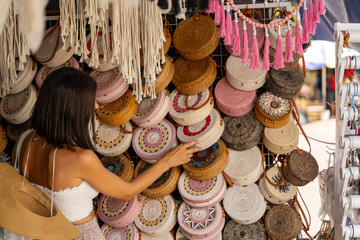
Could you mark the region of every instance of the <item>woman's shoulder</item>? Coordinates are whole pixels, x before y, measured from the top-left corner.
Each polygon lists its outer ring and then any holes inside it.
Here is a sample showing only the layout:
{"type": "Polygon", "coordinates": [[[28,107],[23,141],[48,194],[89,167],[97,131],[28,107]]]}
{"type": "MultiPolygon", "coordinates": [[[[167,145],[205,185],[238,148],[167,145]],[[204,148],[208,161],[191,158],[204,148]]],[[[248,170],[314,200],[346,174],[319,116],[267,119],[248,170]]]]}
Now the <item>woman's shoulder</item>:
{"type": "Polygon", "coordinates": [[[75,147],[74,151],[69,151],[72,152],[72,157],[76,158],[80,164],[91,164],[95,161],[99,161],[98,157],[97,156],[92,149],[86,149],[78,147],[75,147]]]}

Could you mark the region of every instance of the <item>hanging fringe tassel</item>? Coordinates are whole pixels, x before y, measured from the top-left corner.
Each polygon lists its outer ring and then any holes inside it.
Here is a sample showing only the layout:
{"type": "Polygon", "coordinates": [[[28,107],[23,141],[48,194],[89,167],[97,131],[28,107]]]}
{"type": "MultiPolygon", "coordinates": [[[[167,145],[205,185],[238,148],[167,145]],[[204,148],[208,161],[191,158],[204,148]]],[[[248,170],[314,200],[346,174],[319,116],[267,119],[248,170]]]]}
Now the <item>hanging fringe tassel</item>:
{"type": "Polygon", "coordinates": [[[273,61],[272,66],[276,69],[284,68],[285,67],[284,63],[283,50],[282,46],[281,33],[280,26],[278,26],[278,35],[276,45],[276,50],[274,58],[274,63],[273,61]]]}
{"type": "Polygon", "coordinates": [[[215,14],[214,12],[215,18],[214,16],[214,21],[216,25],[220,25],[221,21],[221,7],[219,6],[219,2],[216,0],[215,1],[215,5],[214,3],[215,10],[215,14]]]}
{"type": "Polygon", "coordinates": [[[224,4],[224,0],[221,1],[220,10],[221,16],[220,25],[220,29],[218,35],[219,37],[224,38],[226,35],[226,28],[225,13],[224,4]]]}
{"type": "MultiPolygon", "coordinates": [[[[302,40],[300,28],[299,23],[299,17],[297,17],[296,25],[295,30],[295,47],[294,52],[298,53],[299,54],[303,54],[302,40]]],[[[299,15],[298,13],[297,11],[297,15],[299,15]]]]}
{"type": "Polygon", "coordinates": [[[315,34],[316,24],[314,21],[315,17],[314,16],[314,7],[312,1],[313,0],[309,0],[308,9],[308,21],[309,33],[313,35],[315,34]]]}
{"type": "Polygon", "coordinates": [[[267,71],[270,69],[269,52],[269,45],[270,47],[269,37],[268,28],[265,28],[265,41],[264,46],[263,63],[262,70],[267,71]]]}
{"type": "Polygon", "coordinates": [[[227,2],[227,8],[226,25],[226,32],[224,44],[227,45],[232,45],[233,39],[232,40],[233,34],[233,29],[231,16],[230,11],[231,11],[230,8],[229,2],[227,2]]]}
{"type": "Polygon", "coordinates": [[[307,43],[309,42],[309,38],[308,34],[309,34],[308,22],[308,18],[306,2],[308,0],[304,0],[304,5],[303,3],[304,9],[302,21],[302,26],[303,30],[302,35],[302,41],[303,43],[307,43]]]}
{"type": "Polygon", "coordinates": [[[234,16],[235,20],[233,27],[232,48],[232,54],[235,56],[239,56],[241,55],[240,40],[239,32],[238,21],[238,16],[236,12],[234,12],[234,16]]]}
{"type": "Polygon", "coordinates": [[[251,54],[251,61],[250,68],[252,69],[256,69],[260,67],[259,57],[259,53],[258,44],[256,36],[256,28],[257,27],[253,26],[253,34],[251,54]]]}
{"type": "Polygon", "coordinates": [[[319,14],[323,15],[326,14],[326,10],[324,2],[324,0],[318,0],[318,4],[319,8],[318,6],[319,12],[319,14]]]}
{"type": "Polygon", "coordinates": [[[242,44],[242,51],[241,49],[242,61],[243,63],[247,63],[248,61],[248,42],[247,31],[246,31],[247,29],[245,20],[243,20],[243,27],[242,44]]]}
{"type": "Polygon", "coordinates": [[[294,60],[293,57],[293,46],[292,33],[290,25],[290,21],[288,19],[288,30],[286,35],[286,39],[285,56],[285,61],[288,62],[292,62],[294,60]]]}
{"type": "Polygon", "coordinates": [[[214,13],[215,12],[215,8],[216,0],[209,0],[208,9],[207,8],[207,13],[214,13]]]}
{"type": "Polygon", "coordinates": [[[320,15],[319,10],[320,12],[319,5],[319,0],[314,0],[314,21],[315,23],[319,23],[320,21],[320,15]]]}

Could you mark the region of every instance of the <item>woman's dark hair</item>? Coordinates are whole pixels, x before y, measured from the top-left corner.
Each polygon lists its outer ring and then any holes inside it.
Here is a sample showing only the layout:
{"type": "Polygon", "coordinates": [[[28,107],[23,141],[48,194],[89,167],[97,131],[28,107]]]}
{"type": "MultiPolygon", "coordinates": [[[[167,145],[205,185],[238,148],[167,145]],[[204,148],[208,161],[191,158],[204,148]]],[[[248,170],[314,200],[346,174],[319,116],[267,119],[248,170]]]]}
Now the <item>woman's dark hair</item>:
{"type": "Polygon", "coordinates": [[[66,147],[74,151],[74,146],[78,146],[85,149],[93,149],[93,144],[89,132],[89,122],[94,130],[94,122],[96,83],[90,76],[83,72],[72,68],[60,68],[49,74],[41,88],[39,94],[32,116],[32,128],[36,131],[38,135],[45,138],[47,142],[59,147],[66,147]]]}

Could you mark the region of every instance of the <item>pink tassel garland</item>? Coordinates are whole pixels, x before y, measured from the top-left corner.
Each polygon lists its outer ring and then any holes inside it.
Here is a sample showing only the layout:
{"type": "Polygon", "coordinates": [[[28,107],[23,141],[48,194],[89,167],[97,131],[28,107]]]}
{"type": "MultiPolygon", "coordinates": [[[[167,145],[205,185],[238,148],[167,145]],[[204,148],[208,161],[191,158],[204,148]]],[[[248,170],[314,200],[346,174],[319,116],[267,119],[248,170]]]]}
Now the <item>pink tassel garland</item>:
{"type": "Polygon", "coordinates": [[[269,48],[270,44],[269,39],[268,30],[266,27],[265,32],[265,39],[264,48],[263,63],[262,70],[267,71],[270,69],[269,52],[269,48]]]}
{"type": "Polygon", "coordinates": [[[319,14],[323,14],[322,15],[326,14],[326,10],[324,2],[324,0],[317,0],[319,1],[318,4],[319,8],[318,6],[319,10],[319,14]]]}
{"type": "Polygon", "coordinates": [[[259,57],[259,53],[258,44],[256,36],[256,28],[254,25],[253,30],[253,34],[251,54],[251,61],[250,68],[252,69],[256,69],[260,67],[259,57]]]}
{"type": "Polygon", "coordinates": [[[223,0],[220,6],[221,19],[220,24],[220,29],[218,35],[219,37],[224,38],[226,35],[226,30],[225,13],[224,6],[224,2],[223,0]]]}
{"type": "Polygon", "coordinates": [[[209,0],[208,6],[207,13],[214,13],[215,12],[215,8],[216,0],[209,0]]]}
{"type": "Polygon", "coordinates": [[[308,37],[309,32],[307,31],[309,31],[308,26],[308,20],[307,11],[305,7],[303,14],[303,18],[302,27],[303,27],[302,38],[303,43],[308,43],[309,41],[309,35],[308,37]]]}
{"type": "Polygon", "coordinates": [[[280,25],[278,28],[278,36],[276,44],[276,50],[274,58],[274,63],[273,61],[272,65],[276,70],[285,67],[284,62],[283,51],[282,46],[282,42],[280,32],[280,25]]]}
{"type": "Polygon", "coordinates": [[[242,53],[241,51],[242,57],[242,63],[247,63],[248,61],[248,42],[246,23],[244,19],[243,23],[243,27],[242,44],[242,53]]]}
{"type": "Polygon", "coordinates": [[[295,47],[294,52],[298,53],[299,54],[303,54],[303,49],[302,44],[301,33],[299,23],[299,22],[297,19],[295,30],[295,47]]]}
{"type": "Polygon", "coordinates": [[[319,23],[320,21],[320,15],[319,10],[320,12],[319,7],[319,0],[314,0],[314,23],[319,23]]]}
{"type": "Polygon", "coordinates": [[[238,21],[237,13],[234,13],[235,21],[233,26],[232,49],[232,54],[235,56],[239,56],[241,55],[240,42],[239,32],[238,21]]]}
{"type": "Polygon", "coordinates": [[[221,21],[221,10],[219,4],[220,3],[216,0],[213,2],[215,2],[214,5],[215,9],[213,10],[215,10],[214,15],[215,13],[214,21],[216,25],[220,25],[221,21]]]}
{"type": "Polygon", "coordinates": [[[293,46],[292,33],[291,29],[289,24],[288,29],[286,36],[286,40],[285,53],[285,61],[288,62],[292,62],[294,60],[293,57],[293,46]]]}
{"type": "Polygon", "coordinates": [[[230,13],[230,9],[229,2],[227,8],[226,25],[226,32],[224,44],[227,45],[231,45],[233,41],[232,36],[233,38],[233,32],[232,21],[230,13]]]}
{"type": "Polygon", "coordinates": [[[312,3],[312,0],[309,0],[308,5],[308,23],[309,33],[313,35],[315,34],[316,24],[314,21],[314,7],[312,3]]]}

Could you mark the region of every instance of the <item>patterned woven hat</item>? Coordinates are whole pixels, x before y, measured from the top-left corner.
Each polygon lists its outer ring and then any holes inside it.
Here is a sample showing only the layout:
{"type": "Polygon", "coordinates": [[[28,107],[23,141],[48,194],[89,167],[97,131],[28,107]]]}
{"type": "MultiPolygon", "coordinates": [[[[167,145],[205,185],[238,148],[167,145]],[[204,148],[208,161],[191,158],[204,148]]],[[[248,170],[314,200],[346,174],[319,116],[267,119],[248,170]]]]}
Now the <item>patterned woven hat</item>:
{"type": "Polygon", "coordinates": [[[171,232],[167,232],[166,234],[159,236],[152,236],[144,232],[140,232],[141,234],[141,240],[173,240],[175,239],[172,233],[171,232]]]}
{"type": "Polygon", "coordinates": [[[129,86],[129,84],[125,82],[124,78],[123,78],[122,74],[117,67],[104,72],[100,72],[95,70],[91,71],[89,74],[96,82],[97,86],[96,95],[96,101],[103,104],[112,102],[121,97],[125,93],[129,86]]]}
{"type": "Polygon", "coordinates": [[[156,198],[144,197],[143,202],[143,207],[138,217],[134,222],[139,229],[140,230],[152,236],[160,236],[165,234],[169,232],[175,226],[176,222],[177,205],[174,199],[171,195],[167,195],[160,198],[156,198]]]}
{"type": "Polygon", "coordinates": [[[274,94],[283,98],[291,99],[292,98],[299,94],[302,87],[304,83],[304,76],[302,72],[297,68],[292,69],[294,70],[286,71],[279,71],[271,68],[269,80],[267,82],[267,88],[268,86],[270,92],[274,94]]]}
{"type": "Polygon", "coordinates": [[[271,183],[265,178],[261,178],[259,182],[259,188],[266,200],[274,204],[279,204],[284,203],[291,199],[295,196],[297,191],[297,187],[293,185],[289,182],[283,178],[282,174],[277,166],[267,169],[266,172],[267,177],[271,182],[271,183]]]}
{"type": "Polygon", "coordinates": [[[233,187],[228,188],[224,197],[223,201],[223,205],[225,210],[230,217],[235,221],[241,224],[249,224],[253,223],[257,221],[262,217],[265,212],[267,203],[259,190],[258,186],[254,182],[244,187],[242,186],[233,185],[233,187]]]}
{"type": "Polygon", "coordinates": [[[132,121],[140,127],[145,128],[149,128],[154,126],[161,122],[167,114],[170,108],[171,104],[171,100],[169,95],[167,91],[164,90],[158,93],[156,99],[152,99],[149,97],[145,98],[139,103],[137,111],[135,115],[133,116],[132,121]]]}
{"type": "Polygon", "coordinates": [[[129,121],[135,114],[137,110],[138,104],[135,100],[135,98],[132,94],[130,90],[128,89],[123,96],[122,96],[118,99],[110,103],[104,104],[99,104],[99,106],[96,110],[96,113],[101,120],[102,121],[107,124],[117,126],[117,125],[121,125],[129,121]]]}
{"type": "Polygon", "coordinates": [[[226,142],[228,147],[236,150],[241,151],[246,150],[258,145],[260,141],[263,128],[259,121],[257,121],[253,112],[249,112],[249,113],[243,116],[237,117],[233,117],[225,116],[224,119],[225,127],[224,131],[222,135],[222,139],[226,142]]]}
{"type": "Polygon", "coordinates": [[[291,183],[296,186],[303,186],[312,181],[317,177],[319,171],[319,167],[317,162],[315,158],[309,153],[301,149],[297,149],[292,151],[291,153],[282,165],[282,171],[286,180],[287,180],[291,183]]]}
{"type": "Polygon", "coordinates": [[[169,114],[171,117],[177,124],[185,126],[193,125],[199,123],[205,119],[211,112],[213,110],[214,102],[213,98],[209,89],[207,89],[197,94],[193,95],[186,95],[182,94],[175,89],[171,93],[171,98],[172,104],[169,110],[169,114]]]}
{"type": "Polygon", "coordinates": [[[244,151],[237,151],[229,148],[229,161],[224,171],[227,175],[233,184],[240,185],[247,185],[256,182],[260,177],[263,172],[262,163],[262,156],[260,150],[257,146],[256,146],[244,151]]]}
{"type": "Polygon", "coordinates": [[[9,94],[15,94],[20,92],[27,88],[30,85],[34,78],[36,74],[37,70],[37,65],[36,63],[31,56],[27,56],[26,59],[27,59],[26,63],[24,67],[24,70],[17,72],[17,78],[10,84],[9,89],[9,94]]]}
{"type": "MultiPolygon", "coordinates": [[[[176,233],[175,239],[178,240],[187,240],[190,238],[187,238],[181,231],[179,227],[176,233]]],[[[210,238],[209,240],[222,240],[222,233],[220,232],[219,234],[215,236],[210,238]]]]}
{"type": "Polygon", "coordinates": [[[263,142],[267,149],[268,149],[272,152],[278,154],[285,154],[289,153],[297,147],[299,140],[299,130],[297,126],[291,121],[290,120],[287,124],[280,128],[269,128],[265,127],[264,131],[264,135],[263,142]]]}
{"type": "Polygon", "coordinates": [[[115,156],[119,155],[123,153],[130,147],[133,134],[131,132],[133,127],[131,125],[129,121],[122,126],[114,126],[101,122],[95,131],[95,136],[94,149],[99,153],[105,156],[115,156]]]}
{"type": "Polygon", "coordinates": [[[227,164],[229,159],[229,154],[228,149],[225,143],[220,139],[210,147],[201,151],[194,153],[189,162],[183,165],[186,172],[192,179],[201,181],[210,179],[216,176],[223,171],[227,164]]]}
{"type": "Polygon", "coordinates": [[[267,240],[265,230],[261,223],[258,221],[254,223],[250,224],[240,224],[232,220],[230,220],[226,225],[224,229],[223,239],[226,240],[235,240],[233,239],[242,240],[267,240]]]}
{"type": "Polygon", "coordinates": [[[0,106],[0,112],[1,116],[9,122],[13,124],[21,124],[25,122],[30,119],[32,111],[35,105],[37,98],[36,89],[34,85],[30,84],[26,89],[16,94],[11,94],[7,95],[1,99],[0,106]]]}
{"type": "Polygon", "coordinates": [[[285,125],[290,119],[291,111],[292,107],[290,101],[287,99],[276,96],[268,91],[259,96],[256,103],[255,111],[255,115],[258,120],[266,127],[271,128],[279,128],[285,125]]]}
{"type": "Polygon", "coordinates": [[[176,129],[168,120],[164,119],[156,125],[150,128],[144,128],[138,127],[135,131],[132,140],[132,145],[134,150],[139,157],[146,159],[152,160],[159,159],[164,156],[166,152],[172,148],[176,140],[176,129]]]}
{"type": "Polygon", "coordinates": [[[31,124],[31,119],[29,119],[29,120],[21,124],[14,124],[8,123],[6,127],[6,131],[8,138],[16,142],[19,138],[21,134],[30,128],[31,124]]]}
{"type": "Polygon", "coordinates": [[[225,76],[216,85],[214,93],[216,101],[217,106],[219,110],[229,116],[242,116],[250,112],[254,108],[257,96],[256,95],[256,91],[245,91],[239,90],[235,88],[230,85],[225,76]]]}
{"type": "Polygon", "coordinates": [[[75,48],[71,47],[70,38],[64,43],[61,35],[61,31],[60,24],[57,22],[54,26],[50,28],[45,31],[45,36],[40,47],[37,51],[35,57],[38,62],[47,67],[55,67],[59,66],[63,64],[71,58],[75,51],[75,48]]]}
{"type": "Polygon", "coordinates": [[[104,236],[106,240],[124,239],[131,240],[138,240],[140,236],[139,231],[135,225],[136,224],[132,223],[122,228],[114,228],[107,224],[103,224],[101,228],[101,232],[104,236]]]}
{"type": "Polygon", "coordinates": [[[208,56],[215,50],[219,43],[218,32],[218,28],[211,17],[198,14],[191,17],[180,23],[175,30],[173,36],[173,42],[174,46],[181,56],[187,59],[192,60],[197,60],[202,59],[208,56]]]}
{"type": "Polygon", "coordinates": [[[178,190],[181,196],[186,203],[190,206],[196,208],[204,208],[212,206],[219,202],[223,199],[226,189],[226,184],[224,178],[221,173],[218,175],[208,180],[200,181],[195,180],[191,178],[184,171],[180,176],[178,183],[178,190]]]}
{"type": "Polygon", "coordinates": [[[196,94],[203,91],[211,86],[214,81],[216,77],[217,72],[216,68],[216,64],[212,57],[209,56],[200,60],[188,60],[181,57],[176,60],[174,64],[175,66],[175,73],[172,81],[175,86],[178,90],[180,92],[187,95],[191,95],[196,94]]]}
{"type": "Polygon", "coordinates": [[[42,66],[39,70],[36,75],[36,84],[40,90],[40,88],[41,88],[48,75],[52,72],[60,68],[65,67],[69,67],[74,68],[78,70],[81,70],[81,67],[78,61],[73,57],[72,57],[64,63],[59,66],[55,67],[52,67],[42,66]]]}
{"type": "MultiPolygon", "coordinates": [[[[260,68],[255,69],[251,69],[250,66],[251,62],[246,63],[242,63],[242,59],[241,58],[230,55],[226,62],[226,76],[228,81],[230,85],[237,89],[245,91],[252,91],[258,89],[265,84],[266,80],[267,71],[265,71],[260,68]]],[[[262,59],[261,55],[259,59],[260,63],[260,67],[262,64],[262,59]]]]}
{"type": "Polygon", "coordinates": [[[190,239],[210,239],[221,233],[225,223],[225,215],[222,208],[220,204],[218,203],[213,206],[206,208],[194,208],[190,206],[184,202],[179,206],[178,217],[179,228],[184,235],[190,239]]]}
{"type": "Polygon", "coordinates": [[[125,201],[114,198],[108,196],[102,195],[99,201],[99,208],[98,215],[101,220],[105,223],[109,224],[112,228],[121,228],[126,226],[134,222],[141,210],[143,205],[142,197],[139,195],[126,202],[125,201]]]}
{"type": "Polygon", "coordinates": [[[278,205],[271,208],[266,215],[265,220],[265,227],[268,234],[270,236],[274,239],[281,240],[285,240],[292,239],[299,235],[301,231],[302,225],[299,215],[296,211],[289,206],[283,205],[278,205]]]}
{"type": "Polygon", "coordinates": [[[224,129],[224,124],[220,114],[217,110],[213,109],[210,114],[206,119],[197,124],[192,125],[188,126],[181,126],[177,128],[177,136],[181,142],[187,142],[192,141],[197,139],[201,142],[196,145],[204,149],[211,147],[215,142],[217,142],[223,133],[224,129]]]}
{"type": "MultiPolygon", "coordinates": [[[[178,180],[181,172],[179,167],[172,167],[167,171],[160,176],[157,180],[146,189],[142,192],[142,194],[148,197],[155,198],[161,198],[171,193],[176,189],[178,180]]],[[[143,172],[151,166],[152,164],[148,163],[144,161],[140,160],[138,164],[136,165],[134,173],[134,177],[138,176],[139,174],[143,172]]]]}
{"type": "Polygon", "coordinates": [[[125,181],[129,182],[133,179],[134,167],[134,163],[128,158],[123,154],[120,155],[111,157],[105,157],[101,158],[102,165],[107,169],[113,173],[119,176],[125,181]]]}

